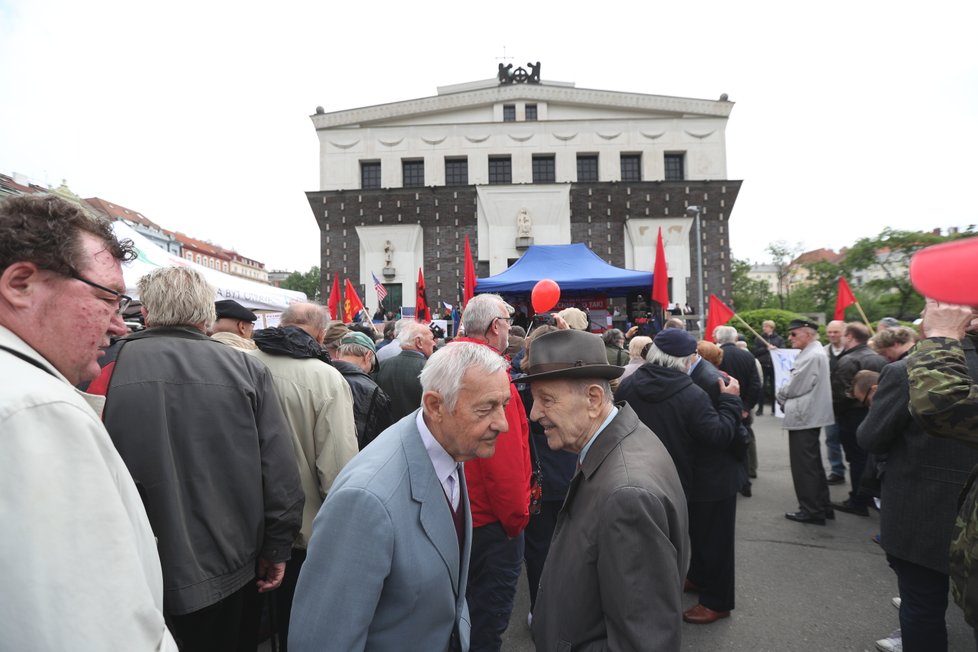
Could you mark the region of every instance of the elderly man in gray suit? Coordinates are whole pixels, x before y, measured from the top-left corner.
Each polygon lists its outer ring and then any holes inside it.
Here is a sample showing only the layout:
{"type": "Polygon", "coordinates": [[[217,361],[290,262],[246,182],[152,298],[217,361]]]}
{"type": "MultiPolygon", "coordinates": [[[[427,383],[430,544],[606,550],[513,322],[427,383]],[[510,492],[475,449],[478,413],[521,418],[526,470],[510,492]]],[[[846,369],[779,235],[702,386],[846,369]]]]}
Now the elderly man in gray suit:
{"type": "Polygon", "coordinates": [[[681,648],[682,586],[690,558],[687,505],[675,465],[665,446],[640,420],[628,403],[614,404],[609,382],[623,373],[621,366],[609,365],[601,338],[583,331],[561,330],[538,337],[533,346],[527,375],[518,380],[530,383],[534,402],[530,417],[544,428],[550,449],[564,449],[578,454],[578,468],[558,517],[552,544],[542,574],[531,623],[537,650],[592,649],[677,651],[681,648]]]}
{"type": "Polygon", "coordinates": [[[472,528],[462,461],[493,456],[498,435],[508,430],[505,408],[510,399],[507,363],[497,352],[478,344],[454,343],[433,354],[421,374],[422,394],[421,407],[386,430],[348,464],[339,475],[314,522],[306,560],[299,577],[291,617],[289,648],[294,652],[313,650],[389,650],[468,651],[470,626],[465,599],[472,528]]]}
{"type": "Polygon", "coordinates": [[[785,513],[785,518],[799,523],[825,525],[826,519],[834,518],[819,446],[819,429],[836,423],[833,411],[828,359],[819,342],[816,323],[805,320],[795,319],[788,324],[788,336],[792,346],[800,351],[794,362],[789,381],[777,392],[777,400],[783,407],[785,414],[783,426],[789,432],[789,459],[799,510],[785,513]]]}

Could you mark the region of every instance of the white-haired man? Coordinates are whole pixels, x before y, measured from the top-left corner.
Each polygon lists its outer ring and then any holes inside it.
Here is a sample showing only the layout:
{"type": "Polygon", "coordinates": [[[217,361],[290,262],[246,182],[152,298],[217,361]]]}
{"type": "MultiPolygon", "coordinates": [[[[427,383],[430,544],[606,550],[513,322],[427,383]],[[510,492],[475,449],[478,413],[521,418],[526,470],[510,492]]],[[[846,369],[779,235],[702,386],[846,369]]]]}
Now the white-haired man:
{"type": "Polygon", "coordinates": [[[471,519],[462,462],[493,455],[498,437],[507,431],[506,407],[511,398],[505,359],[486,347],[470,343],[451,343],[433,355],[422,372],[423,405],[380,435],[343,469],[314,522],[312,539],[295,595],[289,647],[295,652],[326,649],[468,651],[469,621],[465,598],[471,537],[471,519]]]}
{"type": "Polygon", "coordinates": [[[392,417],[395,421],[415,411],[421,404],[422,391],[419,375],[427,359],[434,353],[435,343],[434,336],[428,326],[415,320],[402,320],[397,338],[401,349],[397,356],[384,360],[377,374],[377,383],[391,399],[391,409],[392,417]]]}
{"type": "MultiPolygon", "coordinates": [[[[757,372],[757,361],[748,351],[738,348],[739,333],[733,326],[718,326],[714,332],[714,340],[720,346],[723,356],[718,368],[738,380],[741,390],[740,396],[742,404],[741,421],[750,434],[750,441],[745,459],[748,478],[756,478],[758,465],[756,443],[751,426],[753,421],[752,411],[760,399],[762,384],[761,376],[757,372]]],[[[748,481],[746,493],[750,494],[750,482],[748,481]]]]}
{"type": "Polygon", "coordinates": [[[134,480],[144,488],[148,517],[159,540],[164,582],[164,607],[168,623],[183,650],[234,650],[239,643],[239,631],[254,629],[245,616],[258,591],[270,591],[280,585],[301,521],[303,501],[289,426],[275,393],[271,372],[258,360],[213,340],[204,333],[215,318],[214,291],[200,273],[187,267],[159,267],[140,279],[138,286],[146,330],[127,337],[113,367],[105,367],[99,383],[107,388],[104,423],[134,480]]]}
{"type": "MultiPolygon", "coordinates": [[[[525,408],[515,385],[511,385],[506,415],[509,431],[498,439],[495,456],[470,461],[466,468],[470,494],[473,529],[472,552],[467,595],[472,621],[472,651],[499,650],[511,615],[524,557],[524,530],[529,520],[530,474],[529,431],[525,408]]],[[[462,315],[461,326],[466,336],[456,339],[460,342],[473,342],[500,355],[507,349],[513,309],[497,294],[480,294],[469,300],[462,315]]]]}
{"type": "Polygon", "coordinates": [[[131,241],[118,242],[107,222],[91,218],[79,206],[50,195],[24,195],[0,201],[0,391],[0,513],[4,522],[0,534],[0,637],[3,650],[89,650],[176,651],[176,645],[164,624],[162,570],[153,534],[137,489],[101,423],[102,398],[78,392],[72,386],[92,380],[100,371],[98,361],[110,339],[127,333],[120,313],[129,303],[120,263],[136,258],[131,241]]]}
{"type": "Polygon", "coordinates": [[[302,527],[295,541],[282,584],[274,593],[279,616],[278,631],[283,652],[287,652],[289,618],[295,586],[304,560],[313,520],[338,473],[358,451],[357,438],[351,390],[341,373],[328,362],[323,354],[322,344],[329,319],[324,307],[311,303],[294,303],[282,313],[279,326],[256,331],[253,336],[258,349],[249,353],[262,362],[271,372],[277,396],[291,428],[292,444],[305,500],[302,516],[302,527]]]}
{"type": "Polygon", "coordinates": [[[528,374],[518,380],[530,383],[534,403],[530,417],[544,428],[550,448],[576,452],[580,462],[559,515],[552,543],[543,571],[533,613],[532,628],[537,649],[679,650],[681,644],[682,584],[689,561],[687,501],[675,466],[665,446],[640,420],[629,404],[614,405],[609,381],[622,375],[623,367],[608,364],[601,338],[582,331],[560,330],[542,335],[533,342],[528,374]]]}

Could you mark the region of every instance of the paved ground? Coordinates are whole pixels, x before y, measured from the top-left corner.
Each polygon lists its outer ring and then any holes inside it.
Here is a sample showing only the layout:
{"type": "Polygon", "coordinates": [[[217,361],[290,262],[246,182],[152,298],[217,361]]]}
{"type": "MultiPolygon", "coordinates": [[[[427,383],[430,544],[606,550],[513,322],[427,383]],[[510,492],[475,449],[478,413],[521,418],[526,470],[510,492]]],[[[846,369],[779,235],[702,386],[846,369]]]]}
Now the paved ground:
{"type": "MultiPolygon", "coordinates": [[[[767,415],[758,419],[754,429],[758,439],[760,466],[758,479],[754,481],[753,498],[738,498],[737,549],[737,607],[730,618],[708,626],[683,625],[683,649],[690,651],[770,652],[795,651],[812,652],[875,651],[874,642],[898,627],[898,613],[889,602],[897,594],[895,576],[886,563],[883,551],[869,538],[878,531],[878,514],[865,518],[840,513],[825,527],[802,525],[787,521],[782,514],[796,507],[788,464],[787,437],[776,418],[767,415]]],[[[529,601],[525,578],[521,582],[511,623],[505,635],[503,649],[507,652],[527,652],[535,650],[526,623],[529,601]]],[[[951,599],[947,617],[951,651],[975,650],[975,638],[951,599]]],[[[844,500],[848,490],[844,485],[831,487],[833,500],[844,500]]],[[[693,596],[686,596],[686,607],[696,604],[693,596]]],[[[413,650],[407,641],[404,650],[413,650]]],[[[262,650],[270,650],[267,641],[262,650]]]]}
{"type": "MultiPolygon", "coordinates": [[[[787,436],[775,417],[759,417],[755,429],[758,438],[760,467],[752,498],[739,498],[737,532],[737,607],[730,618],[708,626],[683,625],[683,650],[842,652],[876,650],[874,642],[899,627],[898,613],[889,602],[897,594],[895,575],[887,564],[882,550],[869,538],[878,531],[878,514],[865,518],[840,513],[824,527],[797,524],[784,519],[783,513],[796,508],[788,463],[787,436]]],[[[524,579],[503,648],[509,652],[520,652],[534,650],[526,624],[528,597],[524,579]]],[[[947,616],[951,651],[975,650],[975,640],[958,607],[951,600],[947,616]]],[[[833,500],[844,500],[848,490],[844,485],[831,487],[833,500]]],[[[695,598],[686,595],[686,607],[695,604],[695,598]]]]}

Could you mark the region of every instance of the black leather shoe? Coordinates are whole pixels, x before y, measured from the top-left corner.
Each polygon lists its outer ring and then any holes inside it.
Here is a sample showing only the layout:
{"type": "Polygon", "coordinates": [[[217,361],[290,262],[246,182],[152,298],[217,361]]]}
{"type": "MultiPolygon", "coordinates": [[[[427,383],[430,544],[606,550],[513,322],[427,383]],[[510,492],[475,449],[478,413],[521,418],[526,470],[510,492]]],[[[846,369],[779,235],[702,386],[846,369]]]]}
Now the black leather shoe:
{"type": "Polygon", "coordinates": [[[824,518],[815,517],[805,511],[799,511],[795,512],[789,512],[785,513],[785,518],[792,521],[807,524],[821,525],[824,526],[826,522],[824,518]]]}
{"type": "Polygon", "coordinates": [[[763,410],[759,409],[755,412],[756,417],[757,416],[763,416],[763,410]]]}
{"type": "Polygon", "coordinates": [[[752,496],[752,486],[750,482],[747,482],[740,490],[741,495],[748,498],[752,496]]]}
{"type": "Polygon", "coordinates": [[[828,520],[835,520],[835,515],[834,510],[830,509],[824,511],[825,517],[828,520]]]}
{"type": "Polygon", "coordinates": [[[837,485],[844,484],[845,480],[844,476],[832,473],[826,479],[827,484],[832,485],[837,485]]]}
{"type": "Polygon", "coordinates": [[[856,505],[851,502],[852,501],[848,499],[840,503],[832,502],[831,505],[834,509],[842,512],[860,516],[868,517],[869,513],[867,507],[863,505],[856,505]]]}

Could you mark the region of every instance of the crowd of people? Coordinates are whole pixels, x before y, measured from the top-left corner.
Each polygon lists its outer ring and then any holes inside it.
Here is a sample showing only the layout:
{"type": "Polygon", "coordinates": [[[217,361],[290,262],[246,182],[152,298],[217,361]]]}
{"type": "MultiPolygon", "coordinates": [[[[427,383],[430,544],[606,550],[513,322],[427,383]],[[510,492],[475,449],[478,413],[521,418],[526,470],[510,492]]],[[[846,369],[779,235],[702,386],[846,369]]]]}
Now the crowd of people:
{"type": "Polygon", "coordinates": [[[783,410],[797,506],[784,514],[790,522],[823,527],[840,512],[862,518],[880,509],[879,542],[899,581],[901,630],[877,642],[880,650],[947,650],[945,618],[949,580],[971,626],[978,624],[978,585],[969,575],[978,558],[978,469],[977,309],[928,301],[920,332],[898,324],[828,323],[823,346],[818,324],[801,318],[787,323],[784,334],[798,352],[786,382],[776,386],[771,352],[785,345],[772,321],[749,344],[732,326],[719,326],[705,342],[687,332],[684,319],[667,320],[654,335],[614,329],[594,335],[583,312],[569,307],[528,332],[514,323],[515,310],[498,294],[478,294],[463,307],[459,334],[449,342],[415,319],[390,320],[381,326],[336,323],[322,305],[297,302],[284,311],[277,327],[255,329],[256,313],[232,300],[218,300],[202,275],[187,267],[158,268],[138,281],[142,330],[129,333],[121,315],[130,305],[120,265],[136,256],[130,242],[117,240],[108,225],[58,197],[25,195],[0,203],[0,429],[3,601],[0,631],[12,650],[254,650],[270,634],[283,650],[500,650],[524,568],[531,600],[527,620],[537,649],[680,650],[682,622],[705,626],[732,615],[736,597],[734,544],[738,495],[749,498],[758,472],[753,423],[767,405],[783,410]],[[849,498],[831,503],[827,485],[844,483],[849,474],[849,498]],[[697,594],[697,604],[683,610],[683,592],[697,594]],[[823,467],[820,434],[824,429],[829,470],[823,467]],[[956,495],[966,486],[960,513],[956,495]]]}

